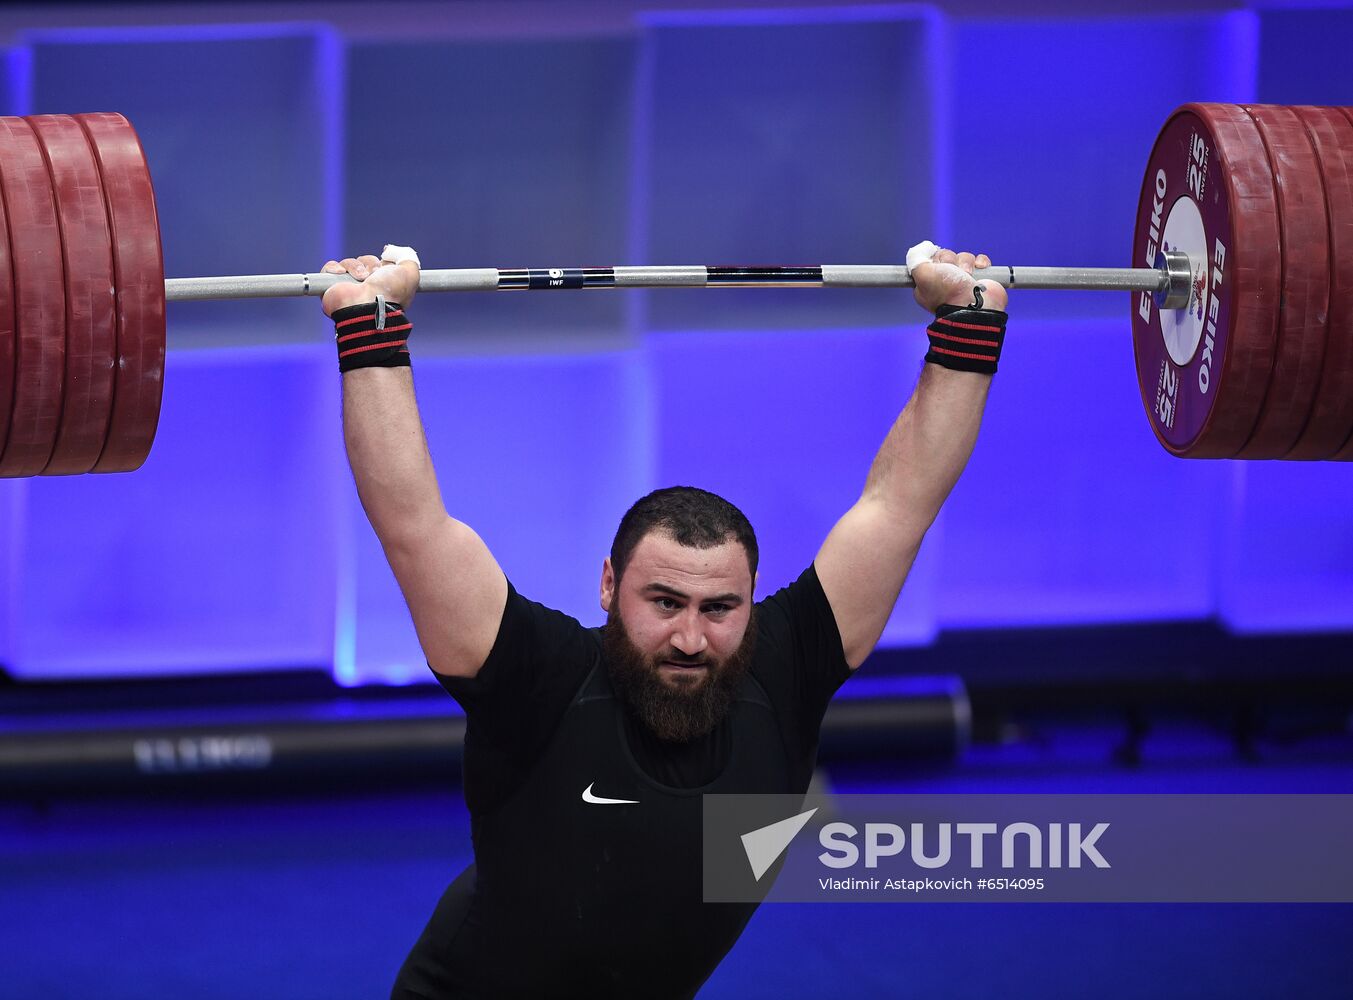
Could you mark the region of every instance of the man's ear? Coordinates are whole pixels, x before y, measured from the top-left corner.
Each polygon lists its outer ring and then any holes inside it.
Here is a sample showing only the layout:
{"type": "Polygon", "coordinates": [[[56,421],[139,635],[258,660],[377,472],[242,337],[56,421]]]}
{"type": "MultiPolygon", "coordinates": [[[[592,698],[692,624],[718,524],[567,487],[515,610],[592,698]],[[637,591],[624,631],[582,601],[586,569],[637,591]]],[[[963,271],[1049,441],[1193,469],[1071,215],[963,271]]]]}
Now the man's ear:
{"type": "Polygon", "coordinates": [[[616,579],[611,561],[608,556],[604,561],[600,585],[600,607],[609,614],[615,598],[616,579]]]}

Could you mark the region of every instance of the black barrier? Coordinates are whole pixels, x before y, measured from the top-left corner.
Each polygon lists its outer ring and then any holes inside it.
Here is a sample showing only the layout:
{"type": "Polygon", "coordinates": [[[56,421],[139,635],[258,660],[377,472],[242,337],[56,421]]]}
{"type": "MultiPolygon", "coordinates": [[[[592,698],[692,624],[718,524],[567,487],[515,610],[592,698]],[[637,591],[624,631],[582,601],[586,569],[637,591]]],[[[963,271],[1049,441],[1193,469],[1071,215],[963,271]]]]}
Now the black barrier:
{"type": "MultiPolygon", "coordinates": [[[[365,694],[321,702],[301,700],[269,704],[204,706],[191,710],[88,710],[52,720],[36,715],[0,733],[0,791],[40,795],[48,791],[121,790],[229,786],[257,787],[310,785],[330,779],[347,783],[362,780],[449,783],[458,780],[466,722],[446,695],[435,692],[382,699],[365,694]]],[[[954,677],[861,680],[858,694],[842,693],[829,709],[822,725],[822,760],[873,758],[952,759],[968,744],[971,718],[962,682],[954,677]]]]}

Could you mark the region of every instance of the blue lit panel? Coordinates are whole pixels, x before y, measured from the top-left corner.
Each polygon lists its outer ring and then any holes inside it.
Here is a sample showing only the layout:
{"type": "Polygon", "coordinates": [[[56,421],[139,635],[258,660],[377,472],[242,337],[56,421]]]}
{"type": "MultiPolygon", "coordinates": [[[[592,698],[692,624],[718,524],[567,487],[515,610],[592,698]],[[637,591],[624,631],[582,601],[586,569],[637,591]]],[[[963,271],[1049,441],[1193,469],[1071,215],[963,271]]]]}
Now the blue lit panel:
{"type": "MultiPolygon", "coordinates": [[[[630,105],[634,43],[626,38],[573,38],[545,40],[495,40],[382,43],[354,40],[347,53],[351,86],[347,111],[346,252],[377,250],[386,242],[413,245],[428,267],[493,267],[608,266],[626,263],[630,105]],[[385,80],[395,80],[410,100],[392,101],[385,80]],[[397,182],[390,169],[397,160],[397,182]]],[[[603,293],[569,297],[481,294],[428,297],[418,303],[419,341],[484,332],[497,338],[543,332],[566,338],[619,330],[625,321],[623,297],[603,293]]]]}
{"type": "Polygon", "coordinates": [[[0,114],[9,115],[17,115],[25,113],[31,101],[31,84],[32,70],[31,51],[25,46],[20,45],[0,51],[0,114]]]}
{"type": "MultiPolygon", "coordinates": [[[[1155,139],[1174,107],[1189,101],[1252,101],[1256,21],[1249,13],[1202,16],[1071,19],[1039,18],[1000,20],[977,18],[954,22],[955,65],[981,73],[971,108],[966,110],[962,87],[954,94],[953,158],[953,242],[958,245],[987,251],[996,263],[1119,267],[1127,265],[1143,173],[1155,139]]],[[[1121,296],[1060,291],[1028,293],[1011,306],[1020,317],[1111,316],[1127,331],[1127,306],[1121,296]]]]}
{"type": "MultiPolygon", "coordinates": [[[[339,181],[336,140],[336,38],[326,26],[278,25],[51,31],[28,35],[33,67],[32,112],[116,111],[126,115],[139,132],[155,185],[167,276],[293,272],[317,269],[326,260],[338,228],[333,193],[339,181]]],[[[288,301],[177,304],[170,324],[198,344],[205,334],[228,343],[314,339],[318,330],[314,302],[288,301]]]]}
{"type": "MultiPolygon", "coordinates": [[[[1220,534],[1228,508],[1226,463],[1178,460],[1155,442],[1138,391],[1127,321],[1050,322],[1024,319],[1013,304],[1011,326],[974,456],[947,506],[938,604],[941,622],[950,627],[1042,625],[1208,617],[1215,607],[1214,575],[1220,534]]],[[[1126,308],[1125,295],[1111,295],[1126,308]]]]}
{"type": "MultiPolygon", "coordinates": [[[[648,403],[642,367],[635,354],[613,354],[417,359],[414,368],[419,401],[448,511],[479,532],[514,585],[525,596],[575,616],[586,625],[597,625],[605,618],[598,605],[601,568],[622,514],[650,487],[648,403]]],[[[339,630],[351,636],[352,645],[339,651],[337,675],[342,683],[430,680],[409,616],[375,537],[349,489],[355,572],[355,620],[339,630]]]]}
{"type": "Polygon", "coordinates": [[[1304,4],[1308,9],[1285,10],[1267,9],[1259,12],[1258,98],[1261,102],[1284,104],[1353,105],[1353,74],[1349,70],[1348,40],[1353,34],[1353,11],[1346,4],[1315,9],[1313,4],[1304,4]]]}
{"type": "Polygon", "coordinates": [[[22,556],[22,517],[27,498],[27,483],[23,480],[0,480],[0,668],[7,667],[12,661],[20,627],[19,608],[20,579],[22,556]]]}
{"type": "MultiPolygon", "coordinates": [[[[924,350],[920,329],[875,330],[653,334],[647,338],[654,393],[658,479],[662,485],[696,485],[722,494],[742,509],[757,531],[761,554],[759,594],[763,596],[793,580],[811,562],[833,524],[858,499],[874,455],[912,389],[924,350]]],[[[928,640],[934,633],[934,585],[938,545],[926,544],[882,641],[890,645],[928,640]]]]}
{"type": "MultiPolygon", "coordinates": [[[[943,150],[935,140],[934,89],[925,83],[940,66],[937,18],[917,9],[873,11],[816,9],[809,11],[698,13],[654,16],[647,25],[642,114],[643,147],[637,151],[639,201],[635,251],[642,264],[793,264],[901,262],[908,246],[934,234],[939,211],[932,165],[943,150]]],[[[651,293],[645,298],[649,327],[656,329],[762,329],[779,327],[874,326],[894,322],[910,296],[900,291],[760,290],[707,302],[703,296],[651,293]]]]}
{"type": "Polygon", "coordinates": [[[1353,466],[1343,463],[1250,462],[1233,464],[1228,477],[1228,505],[1219,578],[1219,612],[1232,630],[1244,632],[1353,630],[1353,494],[1353,466]]]}
{"type": "Polygon", "coordinates": [[[13,664],[19,676],[48,678],[329,666],[333,652],[339,455],[336,381],[327,352],[294,350],[242,353],[195,352],[173,355],[156,446],[144,468],[132,474],[31,479],[27,483],[18,605],[20,622],[13,664]]]}

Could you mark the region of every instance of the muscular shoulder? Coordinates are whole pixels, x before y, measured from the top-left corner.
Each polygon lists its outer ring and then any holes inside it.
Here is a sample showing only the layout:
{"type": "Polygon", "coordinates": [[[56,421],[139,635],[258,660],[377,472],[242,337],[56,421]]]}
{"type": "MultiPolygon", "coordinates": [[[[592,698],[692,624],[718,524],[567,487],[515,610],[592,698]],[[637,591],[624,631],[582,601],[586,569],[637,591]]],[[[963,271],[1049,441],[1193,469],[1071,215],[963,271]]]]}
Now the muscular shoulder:
{"type": "Polygon", "coordinates": [[[808,708],[816,714],[850,673],[833,613],[814,568],[810,565],[796,580],[757,603],[757,652],[752,670],[775,701],[808,708]]]}
{"type": "Polygon", "coordinates": [[[554,703],[572,693],[598,657],[600,646],[598,630],[585,627],[573,617],[520,595],[509,581],[503,613],[491,651],[474,678],[438,677],[442,684],[469,711],[488,703],[526,701],[537,703],[554,703]]]}

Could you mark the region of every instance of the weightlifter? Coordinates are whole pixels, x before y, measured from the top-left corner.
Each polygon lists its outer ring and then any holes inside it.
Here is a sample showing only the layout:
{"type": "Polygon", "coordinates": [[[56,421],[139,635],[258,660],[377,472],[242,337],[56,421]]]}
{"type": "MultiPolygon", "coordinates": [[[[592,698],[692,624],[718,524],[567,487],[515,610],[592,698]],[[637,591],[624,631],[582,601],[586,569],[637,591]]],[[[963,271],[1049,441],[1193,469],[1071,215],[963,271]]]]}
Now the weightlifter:
{"type": "Polygon", "coordinates": [[[399,263],[368,256],[327,263],[323,270],[355,277],[326,291],[322,306],[337,326],[346,446],[359,495],[407,601],[424,653],[439,682],[466,710],[464,785],[476,859],[447,889],[394,983],[394,998],[497,997],[691,997],[741,934],[755,906],[701,902],[701,794],[706,793],[804,793],[814,767],[820,724],[829,699],[875,647],[922,541],[972,452],[1005,332],[1007,292],[970,274],[989,259],[925,246],[912,259],[917,301],[936,314],[919,382],[873,460],[861,496],[831,530],[812,562],[790,586],[755,602],[758,543],[745,515],[722,497],[686,486],[659,490],[639,500],[622,518],[599,584],[606,625],[590,629],[517,593],[478,534],[444,508],[416,404],[407,345],[419,270],[414,256],[387,247],[399,263]]]}

